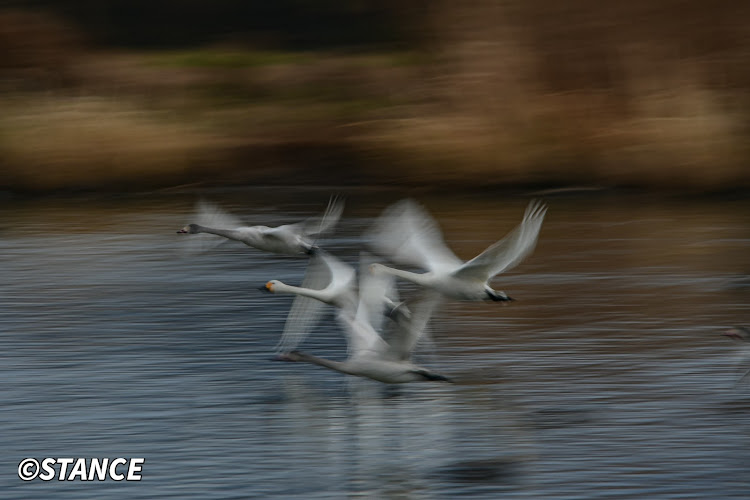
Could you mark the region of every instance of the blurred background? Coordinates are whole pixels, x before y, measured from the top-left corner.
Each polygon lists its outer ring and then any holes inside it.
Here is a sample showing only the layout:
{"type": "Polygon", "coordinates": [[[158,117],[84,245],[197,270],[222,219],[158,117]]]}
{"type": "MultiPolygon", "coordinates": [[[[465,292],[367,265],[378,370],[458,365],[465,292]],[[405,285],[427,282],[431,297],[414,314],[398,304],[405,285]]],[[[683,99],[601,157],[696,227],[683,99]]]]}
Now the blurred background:
{"type": "Polygon", "coordinates": [[[0,188],[12,191],[47,191],[89,189],[129,190],[183,185],[286,184],[375,184],[483,186],[580,184],[717,191],[749,186],[750,66],[750,4],[741,1],[637,0],[616,6],[590,0],[418,1],[281,0],[273,2],[249,0],[113,0],[97,2],[78,0],[1,1],[0,9],[0,188]]]}

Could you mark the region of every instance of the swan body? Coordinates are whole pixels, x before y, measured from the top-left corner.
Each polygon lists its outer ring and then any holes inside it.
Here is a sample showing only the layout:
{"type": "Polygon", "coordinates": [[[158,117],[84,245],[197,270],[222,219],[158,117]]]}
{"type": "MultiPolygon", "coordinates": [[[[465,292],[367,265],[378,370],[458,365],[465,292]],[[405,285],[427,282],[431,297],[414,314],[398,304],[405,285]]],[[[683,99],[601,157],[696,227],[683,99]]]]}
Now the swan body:
{"type": "Polygon", "coordinates": [[[493,244],[480,254],[467,262],[462,261],[445,245],[438,224],[421,206],[410,200],[403,200],[386,210],[370,233],[370,243],[377,253],[389,256],[395,262],[427,269],[426,273],[415,273],[378,264],[370,265],[370,271],[374,274],[388,274],[436,291],[449,298],[468,301],[512,301],[504,292],[496,290],[489,285],[489,281],[498,274],[514,267],[530,254],[535,247],[547,207],[538,201],[532,201],[527,208],[522,222],[504,238],[493,244]]]}
{"type": "Polygon", "coordinates": [[[280,355],[277,360],[287,361],[304,362],[315,364],[343,373],[370,379],[389,384],[396,384],[413,382],[436,381],[452,382],[448,377],[441,375],[409,362],[385,360],[375,355],[362,355],[350,358],[342,362],[330,360],[297,351],[280,355]]]}
{"type": "Polygon", "coordinates": [[[198,207],[199,218],[209,221],[208,222],[188,224],[176,233],[181,234],[210,234],[241,242],[251,247],[273,253],[292,255],[313,253],[317,249],[313,239],[331,230],[337,223],[343,211],[343,203],[333,197],[323,215],[299,223],[270,227],[261,225],[255,226],[242,226],[234,217],[222,212],[218,207],[202,201],[198,207]]]}
{"type": "MultiPolygon", "coordinates": [[[[293,350],[302,341],[317,322],[325,305],[329,305],[341,311],[356,312],[359,301],[368,305],[360,310],[366,310],[370,313],[367,320],[378,329],[386,316],[398,322],[410,317],[410,310],[402,303],[397,303],[393,300],[396,296],[392,277],[378,278],[366,272],[360,273],[360,287],[356,289],[356,274],[353,268],[332,255],[321,250],[313,255],[308,266],[302,286],[289,285],[278,280],[271,280],[260,289],[275,294],[292,294],[296,295],[276,352],[293,350]]],[[[366,266],[370,263],[367,256],[363,254],[360,261],[366,266]]]]}
{"type": "Polygon", "coordinates": [[[464,278],[451,272],[443,274],[438,272],[416,273],[393,268],[376,263],[370,266],[370,272],[376,275],[387,274],[404,279],[425,288],[429,288],[439,292],[443,295],[450,298],[467,301],[513,301],[505,292],[492,289],[485,280],[468,277],[464,278]]]}
{"type": "MultiPolygon", "coordinates": [[[[349,355],[345,361],[335,361],[296,351],[282,353],[276,358],[282,361],[305,362],[314,364],[343,373],[392,384],[427,381],[452,381],[447,377],[415,364],[411,360],[411,353],[424,333],[429,319],[440,300],[440,295],[429,291],[411,310],[409,317],[389,324],[395,329],[386,339],[378,333],[371,320],[380,316],[377,312],[385,302],[381,296],[379,300],[373,300],[376,294],[360,290],[360,299],[356,311],[349,309],[340,310],[337,317],[347,335],[349,355]]],[[[365,279],[359,286],[370,286],[365,279]]],[[[377,282],[371,285],[378,288],[377,282]]]]}
{"type": "Polygon", "coordinates": [[[260,289],[275,294],[292,294],[296,295],[287,319],[281,339],[277,347],[277,351],[294,349],[302,341],[318,321],[326,304],[339,309],[353,310],[357,306],[356,275],[354,269],[327,252],[318,251],[311,258],[301,287],[290,285],[278,280],[270,280],[260,289]]]}

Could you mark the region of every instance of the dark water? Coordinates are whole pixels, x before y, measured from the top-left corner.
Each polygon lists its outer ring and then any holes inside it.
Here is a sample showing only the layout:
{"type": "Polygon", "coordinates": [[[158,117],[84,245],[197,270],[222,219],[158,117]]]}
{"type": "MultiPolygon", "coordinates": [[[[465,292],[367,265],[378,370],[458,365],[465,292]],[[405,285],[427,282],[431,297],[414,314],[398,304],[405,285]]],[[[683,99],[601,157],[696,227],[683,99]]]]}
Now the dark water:
{"type": "MultiPolygon", "coordinates": [[[[750,203],[746,200],[696,200],[607,195],[552,198],[536,254],[495,283],[518,300],[507,308],[494,304],[449,304],[433,321],[434,348],[421,351],[420,361],[456,379],[458,384],[405,385],[396,390],[308,365],[270,362],[291,298],[261,294],[257,287],[272,278],[298,283],[304,274],[305,259],[270,256],[233,242],[196,256],[184,253],[186,239],[174,231],[190,220],[195,196],[156,194],[139,198],[3,202],[0,226],[0,377],[0,490],[5,498],[456,498],[521,498],[744,499],[750,496],[750,383],[733,388],[737,373],[735,345],[719,334],[731,324],[750,324],[750,203]],[[145,457],[141,482],[22,482],[17,476],[18,463],[25,457],[145,457]]],[[[458,256],[472,257],[520,221],[527,198],[417,195],[435,213],[458,256]]],[[[250,223],[284,224],[321,211],[328,197],[325,192],[254,190],[207,195],[250,223]]],[[[396,194],[352,191],[338,233],[323,243],[334,254],[356,264],[360,233],[396,194]]],[[[307,351],[343,359],[346,346],[331,316],[303,345],[307,351]]]]}

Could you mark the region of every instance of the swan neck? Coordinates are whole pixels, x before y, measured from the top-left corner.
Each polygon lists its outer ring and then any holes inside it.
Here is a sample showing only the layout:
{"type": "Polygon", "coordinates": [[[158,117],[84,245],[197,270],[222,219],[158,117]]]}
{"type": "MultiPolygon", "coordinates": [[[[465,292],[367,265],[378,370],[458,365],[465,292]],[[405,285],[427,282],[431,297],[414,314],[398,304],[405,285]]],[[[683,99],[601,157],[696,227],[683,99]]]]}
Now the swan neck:
{"type": "Polygon", "coordinates": [[[287,293],[299,295],[319,300],[325,302],[325,297],[323,297],[320,291],[312,289],[299,287],[282,283],[278,283],[274,288],[274,293],[287,293]]]}
{"type": "Polygon", "coordinates": [[[231,239],[238,239],[237,233],[235,230],[227,229],[214,228],[203,226],[198,226],[200,232],[212,234],[220,236],[231,239]]]}
{"type": "Polygon", "coordinates": [[[412,282],[421,285],[426,282],[425,278],[423,274],[415,273],[386,266],[382,266],[383,271],[389,274],[412,282]]]}
{"type": "Polygon", "coordinates": [[[301,361],[310,363],[325,367],[336,371],[348,374],[354,374],[349,370],[348,370],[345,363],[337,361],[327,359],[304,353],[299,353],[301,361]]]}

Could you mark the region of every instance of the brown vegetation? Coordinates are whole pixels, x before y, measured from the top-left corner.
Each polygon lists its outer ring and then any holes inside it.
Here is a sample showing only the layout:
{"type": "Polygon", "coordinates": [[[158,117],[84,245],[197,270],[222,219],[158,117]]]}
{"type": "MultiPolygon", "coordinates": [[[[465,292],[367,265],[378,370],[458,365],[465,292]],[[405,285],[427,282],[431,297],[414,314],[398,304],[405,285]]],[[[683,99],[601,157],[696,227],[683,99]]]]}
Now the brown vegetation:
{"type": "Polygon", "coordinates": [[[443,2],[411,17],[420,49],[408,52],[358,53],[255,51],[232,45],[177,51],[127,52],[88,48],[68,25],[49,16],[16,12],[0,13],[0,47],[10,55],[0,63],[0,148],[1,186],[11,189],[42,190],[108,187],[131,188],[198,182],[213,183],[242,182],[396,182],[424,185],[595,184],[716,190],[750,185],[747,137],[750,112],[750,26],[746,22],[750,8],[740,1],[707,5],[694,0],[659,2],[636,1],[614,7],[589,0],[566,2],[477,0],[469,3],[443,2]]]}

